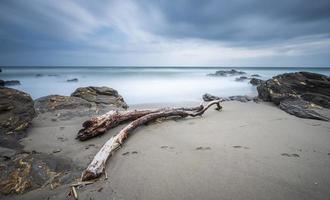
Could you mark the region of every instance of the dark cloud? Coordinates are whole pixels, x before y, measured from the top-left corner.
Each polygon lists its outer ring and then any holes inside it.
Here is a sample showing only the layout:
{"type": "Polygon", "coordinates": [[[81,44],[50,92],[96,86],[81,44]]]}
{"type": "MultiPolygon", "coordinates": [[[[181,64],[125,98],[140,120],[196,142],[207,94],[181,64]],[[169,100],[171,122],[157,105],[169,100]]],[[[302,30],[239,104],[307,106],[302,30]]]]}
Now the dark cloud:
{"type": "Polygon", "coordinates": [[[151,31],[164,36],[179,38],[195,38],[217,40],[228,42],[253,43],[260,42],[284,40],[293,38],[330,33],[330,0],[324,0],[313,1],[307,0],[279,0],[275,1],[271,0],[205,0],[201,1],[181,0],[175,2],[164,0],[162,1],[144,1],[149,7],[151,2],[153,7],[158,10],[163,15],[165,23],[155,24],[151,27],[151,31]]]}

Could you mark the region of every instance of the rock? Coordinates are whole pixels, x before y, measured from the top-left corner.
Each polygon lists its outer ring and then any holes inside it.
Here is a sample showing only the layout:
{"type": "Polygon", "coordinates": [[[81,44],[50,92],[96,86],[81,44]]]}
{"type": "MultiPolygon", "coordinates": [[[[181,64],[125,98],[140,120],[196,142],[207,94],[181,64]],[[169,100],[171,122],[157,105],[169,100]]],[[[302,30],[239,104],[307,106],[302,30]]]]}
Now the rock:
{"type": "Polygon", "coordinates": [[[62,149],[56,149],[51,152],[53,153],[58,153],[62,151],[62,149]]]}
{"type": "Polygon", "coordinates": [[[231,96],[227,98],[224,98],[216,96],[215,96],[207,93],[202,96],[202,97],[204,101],[208,101],[219,100],[219,99],[223,101],[235,101],[246,102],[254,100],[256,98],[244,95],[231,96]]]}
{"type": "Polygon", "coordinates": [[[252,74],[251,77],[262,77],[260,75],[256,74],[252,74]]]}
{"type": "Polygon", "coordinates": [[[20,85],[21,84],[20,81],[16,80],[12,80],[6,81],[0,80],[0,86],[9,86],[20,85]]]}
{"type": "Polygon", "coordinates": [[[45,75],[41,74],[37,74],[34,76],[39,77],[43,77],[45,75]]]}
{"type": "Polygon", "coordinates": [[[250,83],[255,86],[257,86],[265,82],[266,81],[264,81],[260,79],[255,78],[251,78],[250,83]]]}
{"type": "Polygon", "coordinates": [[[118,94],[117,90],[107,87],[95,87],[92,86],[88,87],[82,87],[75,90],[70,96],[79,97],[86,100],[90,102],[93,102],[97,104],[109,105],[113,105],[117,107],[121,107],[125,109],[128,108],[128,107],[124,100],[122,96],[118,94]]]}
{"type": "Polygon", "coordinates": [[[215,100],[219,100],[221,98],[216,96],[215,96],[208,93],[207,93],[202,96],[203,100],[207,102],[215,100]]]}
{"type": "Polygon", "coordinates": [[[244,76],[240,76],[240,77],[235,79],[235,81],[243,81],[248,80],[248,77],[244,76]]]}
{"type": "Polygon", "coordinates": [[[50,95],[48,96],[42,97],[35,100],[35,105],[34,103],[35,108],[38,113],[52,112],[58,110],[69,109],[67,110],[76,109],[78,110],[81,109],[91,108],[92,106],[93,105],[89,102],[83,99],[76,97],[68,96],[54,95],[50,95]]]}
{"type": "MultiPolygon", "coordinates": [[[[29,191],[47,186],[53,189],[61,185],[72,183],[81,173],[78,166],[76,166],[72,160],[61,158],[51,155],[40,153],[36,154],[24,152],[17,152],[12,158],[4,163],[1,168],[0,181],[0,197],[3,197],[3,195],[14,194],[21,194],[29,191]]],[[[1,148],[0,151],[1,154],[1,148]]]]}
{"type": "Polygon", "coordinates": [[[294,115],[301,118],[307,118],[320,120],[329,121],[329,116],[321,111],[323,109],[321,108],[309,103],[310,102],[300,99],[296,99],[298,100],[285,100],[281,101],[279,107],[286,112],[292,115],[294,115]]]}
{"type": "Polygon", "coordinates": [[[328,108],[330,108],[330,78],[324,75],[308,72],[297,72],[295,73],[287,73],[280,75],[274,77],[262,83],[257,87],[259,99],[260,98],[265,101],[269,101],[273,102],[277,105],[282,104],[280,108],[288,112],[289,113],[299,117],[315,119],[315,114],[309,114],[311,113],[309,109],[312,107],[313,113],[316,112],[324,117],[316,117],[319,119],[324,119],[328,118],[323,114],[328,112],[328,108]],[[289,106],[291,102],[293,106],[289,106]]]}
{"type": "Polygon", "coordinates": [[[78,82],[78,78],[74,78],[72,79],[68,79],[67,82],[78,82]]]}
{"type": "Polygon", "coordinates": [[[24,131],[29,125],[32,120],[35,116],[35,111],[33,105],[33,101],[31,97],[27,93],[14,89],[4,87],[0,87],[0,146],[11,148],[21,147],[20,146],[17,141],[24,136],[24,131]]]}
{"type": "Polygon", "coordinates": [[[0,72],[1,74],[2,70],[0,67],[0,72]]]}
{"type": "Polygon", "coordinates": [[[230,69],[232,70],[221,70],[217,71],[213,74],[206,74],[209,76],[229,76],[227,75],[231,76],[240,75],[246,74],[246,73],[242,71],[238,71],[234,69],[230,69]]]}
{"type": "Polygon", "coordinates": [[[251,101],[255,98],[244,95],[238,95],[236,96],[231,96],[228,98],[232,101],[246,102],[251,101]]]}

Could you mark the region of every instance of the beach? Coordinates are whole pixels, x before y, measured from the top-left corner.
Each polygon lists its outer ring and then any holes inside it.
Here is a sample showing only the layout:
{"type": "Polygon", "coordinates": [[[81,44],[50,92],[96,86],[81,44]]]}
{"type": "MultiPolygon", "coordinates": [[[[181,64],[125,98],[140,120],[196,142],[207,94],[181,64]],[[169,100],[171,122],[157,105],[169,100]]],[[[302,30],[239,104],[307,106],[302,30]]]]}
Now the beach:
{"type": "MultiPolygon", "coordinates": [[[[93,184],[77,189],[79,199],[327,199],[330,195],[329,189],[330,181],[329,167],[330,163],[330,126],[329,122],[307,119],[302,119],[288,114],[270,103],[264,102],[257,103],[253,102],[244,103],[233,101],[221,103],[223,107],[221,112],[210,109],[201,117],[164,121],[160,123],[156,122],[139,128],[129,137],[127,141],[108,161],[106,168],[107,180],[104,174],[93,184]]],[[[70,161],[75,165],[78,180],[79,170],[85,169],[99,149],[110,137],[118,132],[122,126],[114,129],[99,137],[83,142],[75,139],[77,133],[86,117],[75,117],[71,119],[55,121],[52,113],[44,113],[35,118],[27,131],[27,137],[20,142],[28,152],[35,151],[70,161]]],[[[1,199],[64,199],[69,191],[69,184],[59,186],[52,190],[49,185],[23,194],[16,195],[2,196],[1,199]]],[[[129,109],[169,106],[162,104],[131,105],[129,109]]],[[[198,105],[200,102],[188,102],[181,105],[198,105]]]]}

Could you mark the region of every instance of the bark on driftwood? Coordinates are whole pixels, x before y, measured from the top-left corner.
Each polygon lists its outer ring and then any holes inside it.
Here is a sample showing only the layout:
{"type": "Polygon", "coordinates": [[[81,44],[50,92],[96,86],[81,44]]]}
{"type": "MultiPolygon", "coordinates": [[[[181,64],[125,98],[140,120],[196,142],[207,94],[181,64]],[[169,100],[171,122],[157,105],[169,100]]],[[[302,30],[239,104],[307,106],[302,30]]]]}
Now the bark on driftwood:
{"type": "MultiPolygon", "coordinates": [[[[94,179],[100,176],[104,171],[107,159],[123,142],[128,136],[130,132],[131,132],[138,127],[151,121],[164,117],[174,117],[172,116],[184,118],[189,116],[194,117],[202,115],[207,109],[213,105],[216,105],[218,110],[222,108],[220,105],[220,100],[216,100],[211,102],[210,102],[205,106],[201,106],[193,108],[171,108],[173,109],[168,108],[156,110],[138,118],[131,122],[116,135],[108,140],[103,146],[99,152],[97,153],[92,161],[85,171],[83,172],[81,177],[83,181],[94,179]]],[[[114,114],[110,114],[111,118],[114,114]]]]}
{"type": "MultiPolygon", "coordinates": [[[[100,116],[91,119],[84,122],[83,124],[83,128],[78,132],[77,139],[83,141],[103,134],[108,130],[117,126],[125,122],[130,121],[137,119],[142,116],[153,113],[155,113],[167,110],[170,108],[162,108],[160,109],[147,109],[143,110],[121,111],[110,111],[100,116]]],[[[199,106],[190,108],[176,108],[174,109],[179,109],[187,111],[197,111],[203,109],[202,105],[199,106]]]]}

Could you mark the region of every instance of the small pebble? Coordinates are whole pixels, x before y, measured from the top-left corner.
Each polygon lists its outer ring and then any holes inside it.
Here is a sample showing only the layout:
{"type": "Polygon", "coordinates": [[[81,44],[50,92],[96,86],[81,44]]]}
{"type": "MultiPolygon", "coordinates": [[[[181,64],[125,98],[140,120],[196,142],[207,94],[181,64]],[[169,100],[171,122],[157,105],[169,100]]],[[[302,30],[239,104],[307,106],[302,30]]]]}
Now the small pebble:
{"type": "Polygon", "coordinates": [[[58,153],[62,151],[61,149],[60,149],[53,150],[53,153],[58,153]]]}

